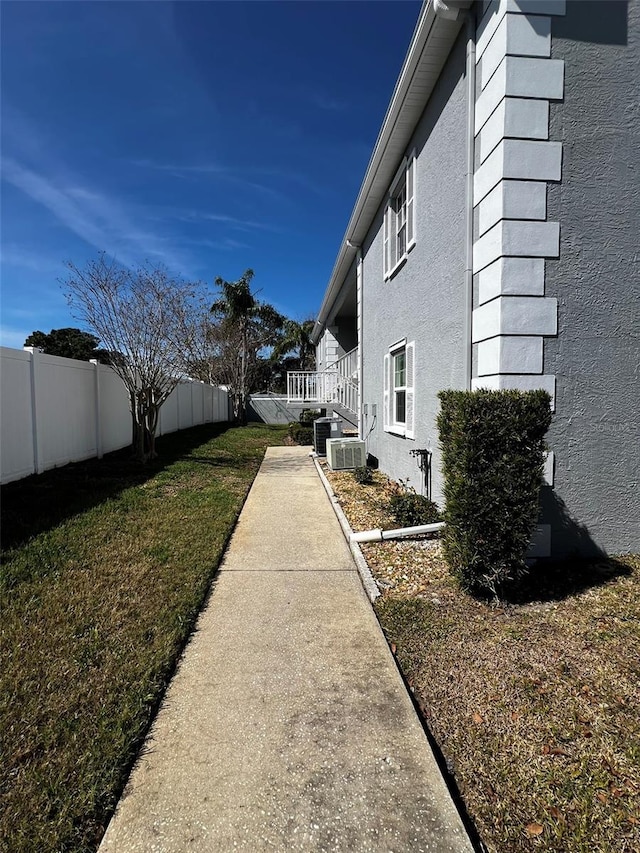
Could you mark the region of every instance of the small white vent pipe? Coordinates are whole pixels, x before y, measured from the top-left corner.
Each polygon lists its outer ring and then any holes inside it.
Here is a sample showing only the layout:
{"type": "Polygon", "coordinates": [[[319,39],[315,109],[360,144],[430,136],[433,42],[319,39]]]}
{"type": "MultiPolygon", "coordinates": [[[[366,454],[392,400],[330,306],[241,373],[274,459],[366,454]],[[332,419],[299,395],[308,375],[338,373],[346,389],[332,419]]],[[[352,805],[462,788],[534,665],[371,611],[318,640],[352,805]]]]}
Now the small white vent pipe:
{"type": "Polygon", "coordinates": [[[429,524],[397,529],[388,530],[376,529],[361,532],[357,532],[350,534],[350,541],[359,543],[381,541],[406,537],[436,532],[445,527],[445,522],[438,522],[429,524]]]}

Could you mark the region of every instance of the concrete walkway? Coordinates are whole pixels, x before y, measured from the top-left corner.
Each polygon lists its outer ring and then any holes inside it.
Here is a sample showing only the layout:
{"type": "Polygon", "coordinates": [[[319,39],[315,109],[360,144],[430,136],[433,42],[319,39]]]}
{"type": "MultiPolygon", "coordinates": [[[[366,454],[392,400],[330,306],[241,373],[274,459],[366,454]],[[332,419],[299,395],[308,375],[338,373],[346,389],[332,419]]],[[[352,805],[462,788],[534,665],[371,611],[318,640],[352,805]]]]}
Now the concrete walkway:
{"type": "Polygon", "coordinates": [[[147,743],[100,848],[101,853],[216,851],[426,851],[471,853],[471,847],[362,586],[340,528],[306,448],[270,448],[245,504],[210,598],[167,693],[147,743]]]}

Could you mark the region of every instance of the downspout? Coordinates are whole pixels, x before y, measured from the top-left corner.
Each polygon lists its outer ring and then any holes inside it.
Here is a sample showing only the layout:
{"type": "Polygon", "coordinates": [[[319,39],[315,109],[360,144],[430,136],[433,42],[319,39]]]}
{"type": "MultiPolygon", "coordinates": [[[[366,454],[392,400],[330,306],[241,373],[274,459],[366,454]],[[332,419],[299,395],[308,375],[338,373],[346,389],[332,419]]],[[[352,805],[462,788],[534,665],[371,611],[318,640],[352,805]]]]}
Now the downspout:
{"type": "Polygon", "coordinates": [[[363,318],[363,262],[362,247],[353,243],[347,239],[346,243],[349,248],[356,249],[356,285],[357,307],[357,336],[358,356],[357,360],[358,366],[358,390],[357,399],[358,435],[361,439],[364,434],[363,403],[362,387],[363,387],[363,356],[362,340],[363,318]]]}
{"type": "Polygon", "coordinates": [[[377,529],[353,533],[349,537],[351,542],[356,542],[360,543],[367,542],[381,541],[418,535],[437,532],[445,527],[445,522],[438,522],[429,524],[403,528],[387,530],[377,529]]]}
{"type": "Polygon", "coordinates": [[[357,258],[357,327],[358,363],[358,436],[362,439],[364,435],[363,396],[363,348],[362,344],[363,328],[363,264],[362,249],[358,247],[357,258]]]}
{"type": "Polygon", "coordinates": [[[464,349],[464,381],[466,389],[471,390],[472,370],[472,343],[473,277],[473,196],[475,121],[476,59],[476,39],[474,5],[465,0],[433,0],[434,13],[443,19],[455,21],[464,18],[466,22],[467,40],[466,57],[467,100],[466,157],[465,242],[464,297],[463,343],[464,349]]]}
{"type": "Polygon", "coordinates": [[[465,269],[464,274],[464,324],[463,329],[465,386],[467,390],[471,390],[472,372],[472,322],[473,300],[473,240],[474,210],[473,206],[475,153],[475,101],[476,79],[476,37],[474,7],[466,12],[467,43],[466,54],[467,98],[467,138],[466,189],[465,269]]]}

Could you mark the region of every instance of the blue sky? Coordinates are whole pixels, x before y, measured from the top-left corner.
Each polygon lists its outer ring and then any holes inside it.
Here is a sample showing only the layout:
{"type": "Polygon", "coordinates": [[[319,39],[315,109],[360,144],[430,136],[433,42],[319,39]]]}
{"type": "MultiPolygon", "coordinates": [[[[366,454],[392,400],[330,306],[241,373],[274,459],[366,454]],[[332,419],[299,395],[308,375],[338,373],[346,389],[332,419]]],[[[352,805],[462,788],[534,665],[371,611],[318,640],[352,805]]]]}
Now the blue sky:
{"type": "Polygon", "coordinates": [[[67,259],[80,265],[103,249],[124,263],[161,262],[183,277],[212,283],[217,275],[234,281],[250,266],[261,297],[292,318],[301,319],[317,312],[355,199],[419,12],[420,2],[121,2],[5,2],[0,3],[2,19],[2,305],[2,344],[20,347],[29,332],[77,324],[68,312],[59,281],[67,259]]]}

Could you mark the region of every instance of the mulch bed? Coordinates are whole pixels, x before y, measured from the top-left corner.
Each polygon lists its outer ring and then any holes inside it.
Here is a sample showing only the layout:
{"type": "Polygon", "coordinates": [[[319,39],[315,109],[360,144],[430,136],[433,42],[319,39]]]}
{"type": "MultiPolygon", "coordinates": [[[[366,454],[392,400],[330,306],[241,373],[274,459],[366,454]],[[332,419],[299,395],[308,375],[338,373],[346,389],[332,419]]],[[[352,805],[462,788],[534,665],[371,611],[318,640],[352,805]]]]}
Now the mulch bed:
{"type": "MultiPolygon", "coordinates": [[[[493,853],[521,853],[538,850],[559,853],[638,853],[640,849],[640,556],[536,566],[519,595],[508,602],[488,602],[466,595],[451,576],[436,538],[420,538],[364,544],[361,549],[382,593],[374,608],[425,720],[440,748],[486,851],[493,853]]],[[[388,513],[388,501],[397,486],[375,471],[373,485],[360,486],[351,473],[324,471],[353,530],[397,527],[388,513]]]]}

